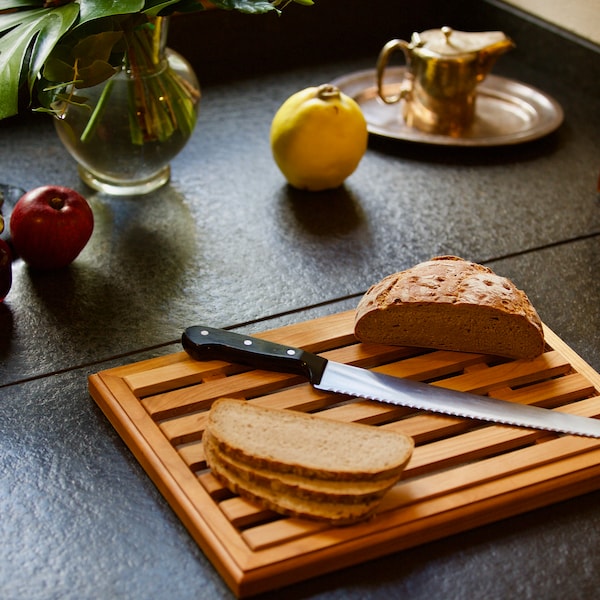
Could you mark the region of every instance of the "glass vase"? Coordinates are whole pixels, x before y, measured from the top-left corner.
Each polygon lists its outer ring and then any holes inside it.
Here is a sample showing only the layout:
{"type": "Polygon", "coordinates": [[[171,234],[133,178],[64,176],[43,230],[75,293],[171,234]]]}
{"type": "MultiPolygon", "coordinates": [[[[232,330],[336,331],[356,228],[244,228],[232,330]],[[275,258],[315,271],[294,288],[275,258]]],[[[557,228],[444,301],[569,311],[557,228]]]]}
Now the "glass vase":
{"type": "Polygon", "coordinates": [[[77,90],[78,102],[64,101],[59,110],[55,110],[55,127],[59,137],[66,149],[77,162],[80,176],[85,183],[94,189],[114,195],[135,195],[148,193],[167,183],[170,177],[170,162],[185,146],[192,134],[196,123],[200,94],[199,84],[191,65],[179,54],[167,48],[168,17],[155,17],[139,23],[129,31],[124,31],[125,51],[122,63],[115,74],[101,84],[77,90]]]}

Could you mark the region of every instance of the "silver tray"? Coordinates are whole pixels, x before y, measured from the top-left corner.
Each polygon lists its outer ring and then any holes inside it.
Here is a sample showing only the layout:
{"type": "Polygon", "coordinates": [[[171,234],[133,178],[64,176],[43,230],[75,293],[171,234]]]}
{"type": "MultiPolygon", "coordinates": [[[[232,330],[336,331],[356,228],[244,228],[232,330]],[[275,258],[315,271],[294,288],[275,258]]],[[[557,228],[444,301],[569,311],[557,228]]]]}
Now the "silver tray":
{"type": "MultiPolygon", "coordinates": [[[[355,99],[360,106],[367,122],[369,132],[376,135],[407,141],[446,146],[495,146],[521,143],[545,136],[559,127],[564,117],[562,108],[555,100],[539,90],[523,83],[490,74],[478,88],[475,120],[468,133],[460,137],[427,133],[406,125],[402,117],[402,102],[390,105],[378,99],[375,69],[357,72],[337,78],[331,82],[349,96],[355,99]]],[[[388,94],[394,94],[403,78],[406,67],[388,67],[385,76],[385,87],[388,94]]]]}

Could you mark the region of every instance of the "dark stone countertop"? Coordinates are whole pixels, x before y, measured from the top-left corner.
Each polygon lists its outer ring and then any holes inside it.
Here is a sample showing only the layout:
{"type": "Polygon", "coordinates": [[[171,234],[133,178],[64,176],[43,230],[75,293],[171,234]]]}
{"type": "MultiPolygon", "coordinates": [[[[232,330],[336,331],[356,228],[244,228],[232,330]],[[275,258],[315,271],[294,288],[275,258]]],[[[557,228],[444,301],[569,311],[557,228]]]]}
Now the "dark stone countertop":
{"type": "MultiPolygon", "coordinates": [[[[36,274],[19,261],[14,264],[14,285],[0,310],[0,441],[1,505],[0,596],[7,599],[90,598],[228,598],[230,592],[87,393],[87,376],[105,368],[177,351],[182,328],[200,322],[255,331],[353,308],[368,286],[388,274],[438,254],[454,254],[488,265],[526,291],[545,322],[595,369],[600,371],[600,205],[596,188],[598,176],[600,67],[599,49],[497,3],[430,0],[412,8],[393,2],[318,2],[311,10],[293,6],[281,18],[256,17],[213,11],[172,22],[172,44],[193,61],[203,87],[200,119],[192,140],[173,163],[170,185],[144,198],[113,198],[90,192],[78,179],[74,163],[66,156],[47,117],[23,115],[0,123],[0,182],[27,189],[55,182],[84,192],[94,210],[96,226],[90,243],[72,266],[62,273],[36,274]],[[566,120],[556,133],[523,145],[492,148],[431,147],[372,137],[361,165],[340,190],[318,194],[295,192],[285,184],[270,155],[268,133],[273,113],[291,92],[373,66],[377,51],[388,39],[448,23],[458,29],[502,29],[517,41],[517,49],[501,58],[494,72],[536,86],[561,102],[566,120]]],[[[589,597],[598,588],[600,491],[286,588],[285,598],[422,598],[589,597]]]]}

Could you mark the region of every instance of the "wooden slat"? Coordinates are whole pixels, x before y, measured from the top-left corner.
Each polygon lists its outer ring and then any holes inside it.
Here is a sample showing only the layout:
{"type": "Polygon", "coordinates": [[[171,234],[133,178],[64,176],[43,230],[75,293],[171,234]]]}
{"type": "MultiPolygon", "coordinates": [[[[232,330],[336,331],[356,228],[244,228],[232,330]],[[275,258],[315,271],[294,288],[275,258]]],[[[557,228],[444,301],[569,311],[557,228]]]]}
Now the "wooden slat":
{"type": "MultiPolygon", "coordinates": [[[[105,371],[90,377],[89,391],[236,596],[251,595],[296,581],[551,503],[600,487],[600,440],[474,421],[320,392],[296,376],[253,370],[220,361],[197,362],[179,353],[105,371]],[[281,517],[231,493],[216,480],[207,468],[201,443],[208,411],[214,399],[226,395],[239,397],[256,404],[315,413],[330,419],[359,422],[407,433],[415,438],[416,448],[402,479],[385,497],[373,520],[337,529],[315,521],[281,517]]],[[[354,310],[261,333],[258,336],[321,353],[328,358],[461,391],[470,391],[524,404],[532,404],[578,415],[600,417],[600,376],[546,326],[547,351],[532,361],[515,361],[482,355],[357,343],[353,335],[354,310]]]]}
{"type": "Polygon", "coordinates": [[[514,387],[545,379],[569,372],[570,364],[558,352],[549,351],[532,360],[518,360],[491,367],[487,370],[479,370],[432,383],[436,385],[459,391],[466,391],[478,394],[485,394],[499,387],[514,387]]]}
{"type": "Polygon", "coordinates": [[[295,385],[303,382],[302,377],[288,374],[254,370],[249,372],[207,381],[201,384],[160,394],[145,398],[141,402],[147,411],[156,419],[162,419],[205,408],[216,399],[223,396],[242,398],[251,397],[266,394],[283,387],[295,385]]]}
{"type": "Polygon", "coordinates": [[[179,362],[157,367],[128,375],[123,378],[135,395],[139,398],[191,385],[216,377],[221,377],[245,370],[241,367],[220,361],[208,361],[203,364],[201,369],[198,368],[198,362],[186,357],[179,362]]]}

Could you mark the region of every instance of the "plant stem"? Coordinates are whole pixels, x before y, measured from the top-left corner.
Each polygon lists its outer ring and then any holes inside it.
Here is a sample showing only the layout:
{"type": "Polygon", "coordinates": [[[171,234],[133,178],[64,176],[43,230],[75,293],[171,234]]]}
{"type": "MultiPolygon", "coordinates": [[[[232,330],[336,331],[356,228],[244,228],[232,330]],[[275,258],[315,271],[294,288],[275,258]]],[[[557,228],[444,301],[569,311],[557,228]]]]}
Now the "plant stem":
{"type": "Polygon", "coordinates": [[[105,110],[106,104],[110,96],[114,83],[114,79],[109,79],[105,85],[97,105],[80,137],[81,141],[85,143],[89,142],[94,134],[100,122],[105,110]]]}

